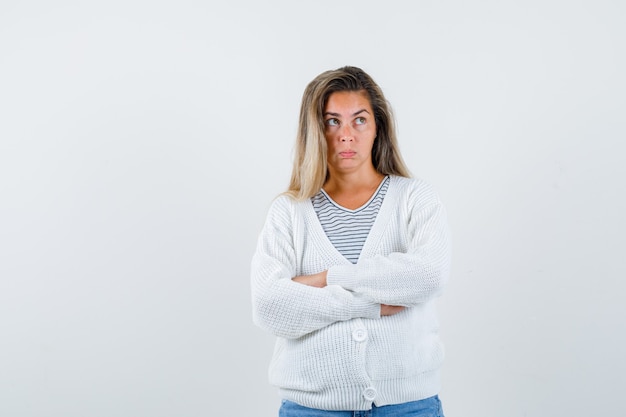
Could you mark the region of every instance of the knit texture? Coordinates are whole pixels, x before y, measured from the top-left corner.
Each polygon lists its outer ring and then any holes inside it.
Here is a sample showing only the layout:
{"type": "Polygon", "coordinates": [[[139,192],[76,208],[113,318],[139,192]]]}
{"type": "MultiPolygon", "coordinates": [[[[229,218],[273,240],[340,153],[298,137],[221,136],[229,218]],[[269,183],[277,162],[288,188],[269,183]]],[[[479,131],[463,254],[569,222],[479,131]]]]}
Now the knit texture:
{"type": "Polygon", "coordinates": [[[391,176],[386,196],[356,264],[351,263],[336,250],[323,231],[310,200],[298,202],[284,195],[274,200],[261,233],[251,266],[251,285],[254,323],[278,336],[269,372],[270,383],[278,386],[283,398],[308,407],[330,410],[368,410],[373,403],[379,406],[423,399],[438,394],[440,387],[439,371],[443,358],[443,347],[439,339],[434,300],[441,293],[450,273],[449,236],[444,207],[430,185],[421,180],[391,176]],[[292,277],[317,273],[328,269],[327,286],[320,289],[293,282],[292,277]],[[406,310],[391,316],[380,317],[380,304],[406,306],[406,310]]]}

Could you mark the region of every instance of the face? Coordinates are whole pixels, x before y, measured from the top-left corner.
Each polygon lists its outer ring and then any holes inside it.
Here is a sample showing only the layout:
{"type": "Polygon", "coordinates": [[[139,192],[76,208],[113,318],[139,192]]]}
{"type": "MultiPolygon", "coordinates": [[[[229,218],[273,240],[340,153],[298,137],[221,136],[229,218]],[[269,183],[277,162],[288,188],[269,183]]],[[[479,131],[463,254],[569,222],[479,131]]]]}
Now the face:
{"type": "Polygon", "coordinates": [[[367,95],[366,91],[343,91],[332,93],[329,97],[324,112],[325,136],[327,143],[328,152],[327,156],[330,175],[351,173],[373,169],[371,155],[376,133],[376,127],[374,113],[367,95]]]}

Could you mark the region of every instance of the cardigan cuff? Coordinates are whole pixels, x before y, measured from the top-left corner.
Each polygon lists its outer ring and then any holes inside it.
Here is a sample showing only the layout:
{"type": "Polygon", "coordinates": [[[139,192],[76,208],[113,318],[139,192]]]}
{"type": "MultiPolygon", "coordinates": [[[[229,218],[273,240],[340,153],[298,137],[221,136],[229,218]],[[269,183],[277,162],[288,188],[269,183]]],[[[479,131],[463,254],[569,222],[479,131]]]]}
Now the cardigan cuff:
{"type": "Polygon", "coordinates": [[[350,291],[354,291],[356,287],[358,280],[357,273],[355,265],[335,265],[337,266],[330,267],[327,272],[327,285],[337,285],[345,289],[350,291]]]}
{"type": "Polygon", "coordinates": [[[368,299],[364,296],[360,294],[354,294],[353,298],[353,302],[351,307],[352,317],[355,318],[361,318],[376,319],[380,318],[380,305],[368,299]]]}

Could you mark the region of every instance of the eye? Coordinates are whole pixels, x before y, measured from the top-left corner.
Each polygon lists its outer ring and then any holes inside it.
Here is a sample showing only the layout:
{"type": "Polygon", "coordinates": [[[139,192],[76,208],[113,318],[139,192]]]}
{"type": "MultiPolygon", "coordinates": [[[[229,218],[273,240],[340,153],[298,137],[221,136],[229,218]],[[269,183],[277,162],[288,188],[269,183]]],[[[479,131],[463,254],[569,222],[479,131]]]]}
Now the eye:
{"type": "Polygon", "coordinates": [[[326,125],[329,126],[338,126],[339,124],[339,123],[338,119],[334,118],[330,118],[326,120],[326,125]]]}
{"type": "Polygon", "coordinates": [[[366,120],[364,117],[358,117],[355,119],[355,123],[358,125],[360,125],[365,124],[366,120]]]}

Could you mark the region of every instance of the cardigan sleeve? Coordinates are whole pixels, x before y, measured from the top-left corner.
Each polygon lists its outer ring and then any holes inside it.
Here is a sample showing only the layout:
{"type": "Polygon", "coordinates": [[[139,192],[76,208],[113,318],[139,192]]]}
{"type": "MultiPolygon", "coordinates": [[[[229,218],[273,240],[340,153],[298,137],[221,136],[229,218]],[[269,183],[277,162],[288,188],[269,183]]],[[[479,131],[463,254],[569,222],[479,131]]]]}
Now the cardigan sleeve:
{"type": "Polygon", "coordinates": [[[286,338],[297,338],[337,322],[358,318],[380,318],[380,305],[364,295],[355,293],[339,286],[327,286],[323,288],[317,288],[297,283],[291,280],[297,273],[297,258],[293,235],[293,219],[291,210],[293,204],[288,197],[279,197],[270,208],[266,222],[259,237],[256,251],[251,262],[251,284],[253,315],[253,321],[260,327],[278,336],[286,338]]]}
{"type": "Polygon", "coordinates": [[[381,255],[359,260],[358,264],[334,266],[328,269],[327,281],[328,285],[338,285],[350,291],[365,295],[377,303],[410,307],[427,301],[440,295],[448,279],[450,270],[450,241],[445,210],[441,202],[429,185],[423,183],[422,190],[418,190],[416,186],[409,190],[405,203],[406,207],[398,207],[398,213],[407,210],[400,217],[408,219],[403,223],[395,227],[406,227],[406,232],[390,231],[391,234],[403,234],[407,237],[408,243],[405,251],[392,251],[385,256],[381,255]]]}

